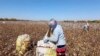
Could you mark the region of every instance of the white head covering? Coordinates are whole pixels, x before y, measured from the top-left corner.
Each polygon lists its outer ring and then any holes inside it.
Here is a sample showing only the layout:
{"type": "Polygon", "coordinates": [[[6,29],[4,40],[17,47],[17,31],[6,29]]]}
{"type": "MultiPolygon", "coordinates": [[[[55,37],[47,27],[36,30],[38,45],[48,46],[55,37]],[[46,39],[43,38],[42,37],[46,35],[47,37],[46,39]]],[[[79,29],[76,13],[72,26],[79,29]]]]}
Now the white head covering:
{"type": "Polygon", "coordinates": [[[53,19],[52,18],[49,22],[49,26],[54,29],[57,25],[57,21],[53,19]]]}

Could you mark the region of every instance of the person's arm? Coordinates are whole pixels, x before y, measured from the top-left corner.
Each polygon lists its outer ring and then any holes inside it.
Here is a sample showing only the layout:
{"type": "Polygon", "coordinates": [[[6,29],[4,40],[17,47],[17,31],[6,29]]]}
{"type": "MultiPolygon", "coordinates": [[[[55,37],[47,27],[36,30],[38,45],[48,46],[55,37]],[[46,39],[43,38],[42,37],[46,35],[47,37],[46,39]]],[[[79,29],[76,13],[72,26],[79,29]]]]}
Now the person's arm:
{"type": "Polygon", "coordinates": [[[51,30],[50,28],[49,28],[43,39],[45,44],[46,43],[50,40],[47,39],[50,37],[51,33],[50,34],[51,30]]]}
{"type": "Polygon", "coordinates": [[[45,36],[46,38],[44,40],[45,43],[49,42],[48,41],[56,43],[58,41],[59,35],[59,30],[57,31],[58,30],[54,31],[52,36],[48,37],[49,36],[45,36]]]}
{"type": "Polygon", "coordinates": [[[49,41],[57,43],[56,42],[58,41],[59,37],[59,30],[57,31],[58,30],[54,31],[52,36],[49,38],[48,39],[49,41]]]}

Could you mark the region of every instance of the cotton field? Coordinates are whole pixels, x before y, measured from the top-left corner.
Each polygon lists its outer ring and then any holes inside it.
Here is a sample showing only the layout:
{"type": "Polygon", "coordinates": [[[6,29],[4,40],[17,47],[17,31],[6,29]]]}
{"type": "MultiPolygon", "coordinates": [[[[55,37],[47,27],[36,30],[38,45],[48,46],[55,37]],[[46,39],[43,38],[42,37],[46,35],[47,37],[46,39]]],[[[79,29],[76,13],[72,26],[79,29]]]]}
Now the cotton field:
{"type": "MultiPolygon", "coordinates": [[[[30,40],[34,41],[31,43],[34,44],[29,50],[24,53],[24,56],[36,56],[36,45],[35,45],[37,42],[38,41],[42,39],[43,39],[44,36],[48,28],[48,25],[46,21],[4,21],[6,22],[0,21],[0,56],[17,56],[18,54],[16,52],[16,41],[18,36],[24,34],[29,34],[29,35],[32,39],[30,40]]],[[[88,23],[90,24],[90,28],[88,32],[83,31],[82,26],[86,23],[80,22],[59,22],[59,24],[61,24],[64,30],[65,38],[66,36],[66,40],[67,44],[66,42],[67,47],[65,47],[69,50],[65,53],[69,56],[100,56],[100,23],[88,23]]]]}

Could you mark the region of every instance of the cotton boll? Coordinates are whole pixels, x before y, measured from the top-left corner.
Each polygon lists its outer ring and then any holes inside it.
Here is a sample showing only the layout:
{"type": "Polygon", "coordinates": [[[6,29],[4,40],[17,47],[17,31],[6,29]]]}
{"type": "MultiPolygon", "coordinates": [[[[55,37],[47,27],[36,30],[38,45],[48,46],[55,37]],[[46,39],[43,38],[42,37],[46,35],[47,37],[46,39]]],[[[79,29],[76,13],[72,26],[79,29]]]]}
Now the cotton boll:
{"type": "Polygon", "coordinates": [[[1,23],[5,24],[7,22],[4,21],[1,23]]]}

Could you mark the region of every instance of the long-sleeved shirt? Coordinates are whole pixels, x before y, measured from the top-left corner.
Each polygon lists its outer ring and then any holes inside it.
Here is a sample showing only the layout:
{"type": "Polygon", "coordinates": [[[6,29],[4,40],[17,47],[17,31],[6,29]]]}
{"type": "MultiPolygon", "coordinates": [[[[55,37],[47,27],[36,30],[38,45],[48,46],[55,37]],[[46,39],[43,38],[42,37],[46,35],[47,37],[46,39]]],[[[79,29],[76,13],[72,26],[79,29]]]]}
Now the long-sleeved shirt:
{"type": "Polygon", "coordinates": [[[59,25],[57,25],[53,32],[53,34],[48,38],[44,38],[45,40],[49,40],[51,42],[55,42],[57,46],[61,45],[65,45],[66,44],[66,40],[65,39],[63,30],[61,26],[59,25]]]}

